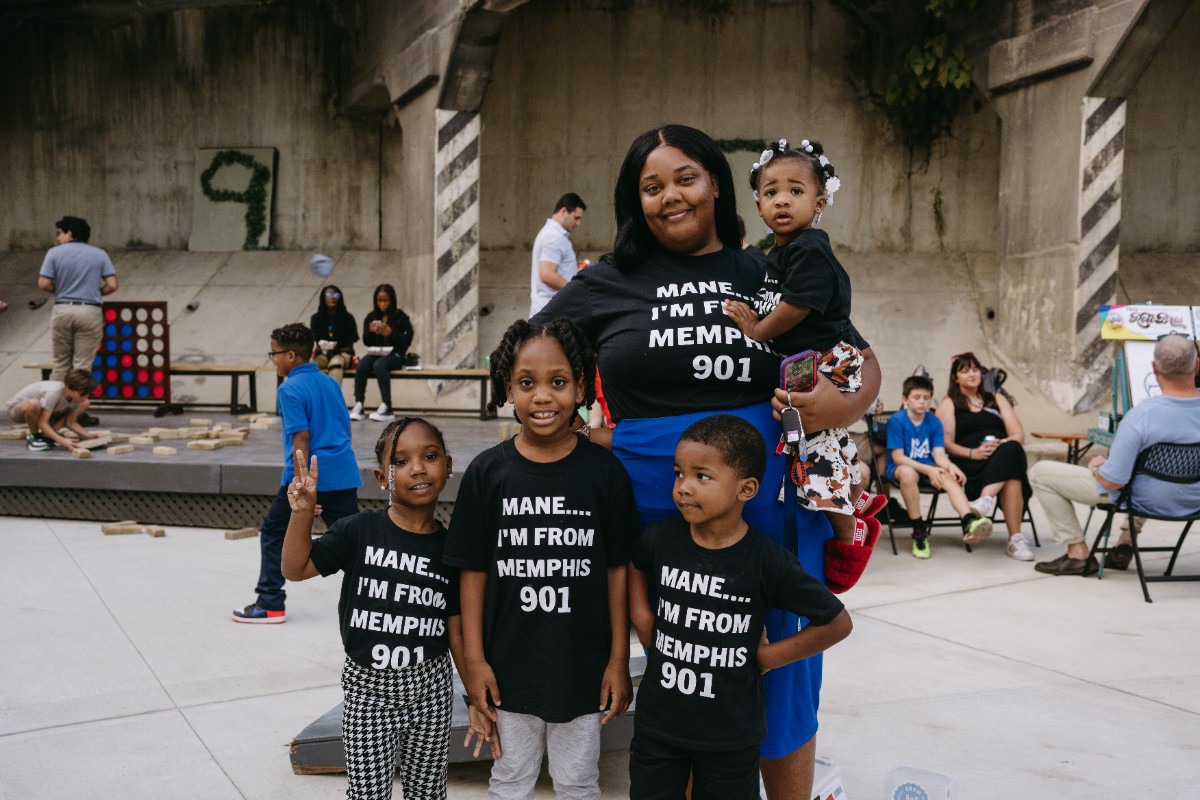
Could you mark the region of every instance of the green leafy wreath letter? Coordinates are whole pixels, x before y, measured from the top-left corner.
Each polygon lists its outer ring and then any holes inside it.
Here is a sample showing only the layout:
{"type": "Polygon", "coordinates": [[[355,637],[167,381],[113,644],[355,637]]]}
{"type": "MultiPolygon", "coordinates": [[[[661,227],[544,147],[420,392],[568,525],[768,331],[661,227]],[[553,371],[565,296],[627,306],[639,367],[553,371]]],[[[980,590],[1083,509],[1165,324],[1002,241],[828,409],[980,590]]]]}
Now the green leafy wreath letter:
{"type": "Polygon", "coordinates": [[[200,176],[201,189],[206,197],[214,202],[231,202],[244,203],[248,206],[245,214],[246,236],[243,246],[244,250],[258,249],[258,241],[265,230],[266,220],[266,188],[271,176],[270,169],[255,160],[251,155],[235,150],[222,150],[217,153],[208,167],[200,176]],[[242,192],[214,189],[211,184],[211,180],[220,169],[231,164],[239,164],[251,170],[252,176],[246,189],[242,192]]]}

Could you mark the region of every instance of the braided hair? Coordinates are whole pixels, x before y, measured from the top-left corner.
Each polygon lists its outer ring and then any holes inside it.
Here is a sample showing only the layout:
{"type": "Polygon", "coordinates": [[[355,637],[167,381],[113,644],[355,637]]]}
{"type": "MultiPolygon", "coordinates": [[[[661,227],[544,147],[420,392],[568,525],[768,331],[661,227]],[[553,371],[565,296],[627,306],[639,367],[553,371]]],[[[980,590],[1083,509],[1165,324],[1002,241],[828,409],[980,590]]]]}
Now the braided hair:
{"type": "Polygon", "coordinates": [[[803,140],[798,148],[790,148],[784,138],[770,143],[760,158],[752,167],[749,178],[749,184],[756,200],[762,171],[773,161],[780,159],[802,160],[809,164],[817,181],[820,194],[827,194],[827,184],[836,174],[834,166],[826,158],[822,164],[823,147],[819,141],[803,140]]]}
{"type": "Polygon", "coordinates": [[[383,458],[388,449],[385,443],[390,442],[390,449],[394,453],[399,437],[407,427],[413,424],[424,425],[434,436],[443,452],[446,453],[446,446],[442,432],[435,426],[423,418],[415,417],[403,417],[393,421],[384,429],[375,445],[375,454],[380,467],[388,466],[383,463],[383,458]]]}
{"type": "Polygon", "coordinates": [[[497,347],[490,355],[492,398],[488,404],[488,410],[493,412],[506,402],[506,388],[512,379],[512,371],[518,351],[527,342],[535,338],[548,337],[558,341],[571,367],[575,380],[583,385],[584,393],[584,407],[590,406],[595,400],[596,355],[581,330],[569,317],[560,316],[548,323],[535,325],[523,320],[517,320],[506,331],[497,347]]]}

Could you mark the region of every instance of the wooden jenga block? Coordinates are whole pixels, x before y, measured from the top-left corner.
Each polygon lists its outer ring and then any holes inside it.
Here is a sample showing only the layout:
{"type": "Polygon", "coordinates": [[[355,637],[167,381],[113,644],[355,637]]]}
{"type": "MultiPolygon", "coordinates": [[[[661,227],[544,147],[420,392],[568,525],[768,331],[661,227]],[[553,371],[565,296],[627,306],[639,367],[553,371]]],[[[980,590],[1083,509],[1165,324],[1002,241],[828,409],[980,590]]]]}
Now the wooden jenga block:
{"type": "Polygon", "coordinates": [[[120,444],[128,443],[131,437],[131,434],[125,433],[114,433],[108,438],[111,438],[111,443],[120,444]]]}
{"type": "Polygon", "coordinates": [[[261,422],[254,422],[249,425],[251,430],[267,430],[271,428],[271,426],[265,423],[261,422]]]}
{"type": "Polygon", "coordinates": [[[75,458],[83,460],[91,458],[92,454],[91,450],[77,447],[71,451],[71,455],[75,458]]]}
{"type": "Polygon", "coordinates": [[[101,438],[106,437],[111,437],[113,434],[111,430],[103,429],[94,429],[89,431],[93,436],[101,438]]]}
{"type": "Polygon", "coordinates": [[[250,430],[250,425],[245,425],[243,426],[238,426],[231,429],[232,432],[240,433],[244,436],[249,434],[250,430]]]}
{"type": "Polygon", "coordinates": [[[142,526],[135,521],[124,521],[124,522],[105,524],[101,525],[101,531],[106,535],[129,534],[142,533],[142,526]]]}
{"type": "Polygon", "coordinates": [[[257,420],[258,416],[257,414],[245,414],[237,416],[237,421],[242,422],[253,422],[257,420]]]}
{"type": "Polygon", "coordinates": [[[132,444],[123,444],[122,445],[110,446],[106,451],[111,455],[121,455],[134,452],[135,448],[132,444]]]}
{"type": "Polygon", "coordinates": [[[172,428],[152,427],[148,429],[148,434],[155,436],[160,440],[177,439],[186,438],[181,436],[179,430],[172,428]]]}
{"type": "Polygon", "coordinates": [[[256,528],[243,528],[241,529],[225,531],[224,537],[228,540],[235,540],[257,536],[260,531],[256,528]]]}
{"type": "Polygon", "coordinates": [[[212,431],[223,431],[230,430],[233,426],[228,422],[219,422],[212,426],[212,431]]]}
{"type": "Polygon", "coordinates": [[[155,446],[153,449],[153,455],[160,456],[173,456],[177,454],[177,450],[175,447],[165,446],[155,446]]]}
{"type": "Polygon", "coordinates": [[[195,427],[202,426],[207,427],[213,424],[211,419],[205,418],[191,418],[189,421],[189,425],[195,427]]]}
{"type": "Polygon", "coordinates": [[[269,427],[275,425],[279,423],[279,417],[273,416],[260,416],[257,421],[266,425],[269,427]]]}
{"type": "Polygon", "coordinates": [[[76,443],[76,447],[88,450],[107,447],[112,443],[111,437],[103,437],[101,438],[82,440],[76,443]]]}
{"type": "Polygon", "coordinates": [[[3,431],[0,431],[0,440],[24,440],[28,432],[27,426],[22,428],[3,431]]]}
{"type": "Polygon", "coordinates": [[[241,446],[244,440],[240,437],[227,437],[223,436],[214,440],[219,443],[222,447],[229,446],[241,446]]]}
{"type": "Polygon", "coordinates": [[[164,537],[166,533],[164,528],[157,526],[146,525],[143,531],[148,535],[154,538],[159,538],[164,537]]]}
{"type": "Polygon", "coordinates": [[[158,441],[156,437],[140,435],[129,436],[128,444],[133,445],[153,445],[158,441]]]}
{"type": "Polygon", "coordinates": [[[187,442],[187,448],[197,450],[216,450],[224,446],[220,440],[206,439],[200,439],[187,442]]]}

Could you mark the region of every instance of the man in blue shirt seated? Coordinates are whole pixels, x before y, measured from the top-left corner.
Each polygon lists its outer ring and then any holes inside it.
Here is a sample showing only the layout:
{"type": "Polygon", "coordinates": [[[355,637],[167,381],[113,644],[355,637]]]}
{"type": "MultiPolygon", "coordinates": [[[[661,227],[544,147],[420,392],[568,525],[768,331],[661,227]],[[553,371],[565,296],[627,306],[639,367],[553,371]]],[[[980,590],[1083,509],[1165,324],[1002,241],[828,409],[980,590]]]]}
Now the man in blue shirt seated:
{"type": "MultiPolygon", "coordinates": [[[[1029,470],[1029,481],[1051,524],[1054,539],[1068,548],[1065,554],[1056,559],[1035,564],[1036,571],[1054,575],[1090,575],[1098,572],[1099,563],[1090,553],[1072,503],[1090,506],[1115,497],[1130,479],[1138,454],[1149,445],[1165,442],[1174,443],[1200,442],[1200,392],[1194,385],[1199,364],[1194,343],[1182,335],[1170,335],[1156,342],[1152,366],[1162,394],[1139,403],[1122,419],[1107,457],[1095,456],[1086,467],[1042,460],[1029,470]]],[[[1166,516],[1184,516],[1200,509],[1200,485],[1170,483],[1139,475],[1133,490],[1139,508],[1166,516]]],[[[1129,530],[1123,530],[1117,546],[1107,555],[1105,569],[1126,569],[1133,554],[1129,530]]]]}

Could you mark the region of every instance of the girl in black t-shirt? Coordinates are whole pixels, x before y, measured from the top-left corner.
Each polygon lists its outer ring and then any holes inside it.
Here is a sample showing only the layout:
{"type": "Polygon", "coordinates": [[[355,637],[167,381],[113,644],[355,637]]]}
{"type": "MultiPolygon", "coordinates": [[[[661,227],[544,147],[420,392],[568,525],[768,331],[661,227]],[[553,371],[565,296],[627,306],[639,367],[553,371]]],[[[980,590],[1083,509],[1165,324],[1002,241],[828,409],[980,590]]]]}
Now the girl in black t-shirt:
{"type": "MultiPolygon", "coordinates": [[[[750,172],[750,184],[762,218],[774,234],[775,246],[767,257],[767,271],[753,308],[740,301],[725,301],[724,310],[745,335],[757,341],[771,341],[776,350],[790,355],[809,349],[818,351],[817,368],[843,392],[857,392],[861,387],[862,354],[850,340],[851,287],[848,274],[833,255],[827,235],[814,227],[841,184],[820,143],[803,140],[799,148],[790,148],[782,138],[764,150],[750,172]]],[[[847,544],[862,544],[878,535],[878,522],[872,517],[882,506],[882,498],[873,500],[863,492],[865,481],[855,445],[844,427],[809,433],[806,444],[807,461],[798,459],[792,478],[800,488],[800,504],[827,514],[836,537],[847,544]]]]}
{"type": "Polygon", "coordinates": [[[566,317],[545,324],[513,323],[490,358],[493,397],[490,408],[510,402],[521,427],[516,436],[482,453],[469,466],[459,488],[444,557],[447,564],[460,568],[467,689],[473,709],[495,720],[504,753],[492,766],[490,797],[530,797],[546,750],[559,796],[597,797],[601,725],[625,713],[631,697],[626,569],[630,541],[638,526],[630,479],[614,454],[579,434],[576,408],[594,401],[595,357],[579,329],[566,317]]]}
{"type": "MultiPolygon", "coordinates": [[[[348,797],[390,797],[397,760],[405,797],[445,798],[452,699],[452,659],[462,665],[462,629],[458,606],[457,571],[442,564],[446,532],[435,517],[436,504],[453,467],[440,431],[425,420],[404,417],[387,426],[377,443],[375,478],[390,500],[388,509],[364,512],[339,520],[315,543],[311,537],[316,498],[318,463],[315,454],[307,470],[300,450],[295,453],[296,477],[288,488],[291,516],[283,546],[282,573],[292,582],[344,572],[338,612],[346,657],[341,679],[345,697],[342,726],[348,776],[348,797]]],[[[477,734],[475,755],[487,740],[499,756],[492,721],[471,710],[467,743],[477,734]]]]}

